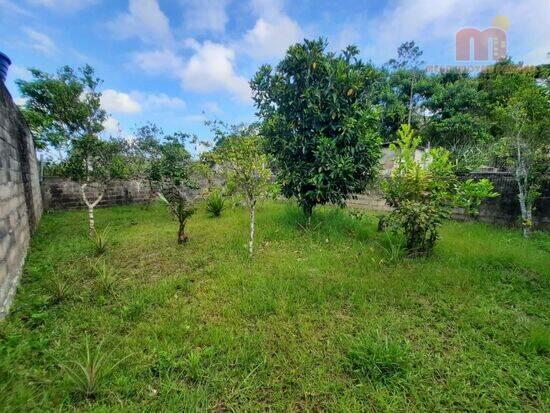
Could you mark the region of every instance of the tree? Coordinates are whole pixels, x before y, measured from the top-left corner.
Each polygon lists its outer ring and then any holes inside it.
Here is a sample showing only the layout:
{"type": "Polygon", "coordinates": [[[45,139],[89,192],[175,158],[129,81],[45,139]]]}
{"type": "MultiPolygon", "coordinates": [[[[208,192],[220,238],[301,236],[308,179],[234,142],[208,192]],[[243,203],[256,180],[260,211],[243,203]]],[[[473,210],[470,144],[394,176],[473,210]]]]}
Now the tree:
{"type": "Polygon", "coordinates": [[[409,42],[404,42],[398,47],[396,59],[390,59],[388,65],[395,73],[395,77],[405,79],[405,81],[408,85],[408,111],[407,124],[411,127],[412,118],[415,105],[415,87],[418,80],[424,74],[420,67],[425,63],[421,59],[423,52],[415,43],[413,40],[409,42]]]}
{"type": "Polygon", "coordinates": [[[233,135],[224,139],[222,143],[218,146],[211,156],[222,169],[222,171],[226,174],[229,185],[243,196],[249,212],[250,223],[249,240],[249,253],[251,257],[253,253],[255,226],[255,210],[257,202],[261,197],[267,194],[271,179],[271,173],[267,156],[261,149],[261,140],[258,136],[240,135],[233,135]]]}
{"type": "Polygon", "coordinates": [[[149,122],[136,129],[134,135],[135,139],[131,143],[130,148],[131,152],[130,156],[130,160],[134,170],[134,175],[146,181],[149,187],[149,203],[156,197],[158,190],[153,179],[153,175],[152,170],[154,165],[160,160],[161,154],[161,142],[165,136],[164,131],[154,123],[149,122]]]}
{"type": "Polygon", "coordinates": [[[95,77],[94,70],[91,66],[87,65],[76,71],[68,66],[61,68],[53,75],[31,68],[33,79],[29,81],[17,80],[22,95],[28,99],[22,109],[39,147],[45,148],[50,147],[61,149],[63,154],[67,159],[61,163],[61,172],[80,184],[82,198],[88,208],[90,236],[95,230],[94,209],[103,197],[107,184],[114,178],[125,177],[128,171],[123,158],[124,143],[119,140],[106,141],[99,138],[106,115],[100,104],[101,93],[96,90],[102,81],[95,77]],[[97,197],[93,200],[89,199],[89,189],[96,189],[97,197]]]}
{"type": "Polygon", "coordinates": [[[459,169],[465,171],[470,170],[489,160],[487,147],[491,144],[490,125],[487,110],[487,94],[478,87],[479,83],[476,79],[470,78],[467,73],[453,72],[447,72],[433,77],[430,91],[426,94],[423,106],[430,114],[421,132],[424,137],[431,145],[444,147],[450,151],[459,169]]]}
{"type": "Polygon", "coordinates": [[[100,133],[103,129],[102,123],[105,119],[106,113],[100,107],[100,94],[97,90],[102,81],[95,77],[94,70],[91,66],[87,65],[75,71],[70,66],[64,66],[54,74],[49,74],[37,69],[30,69],[32,80],[27,81],[19,79],[16,81],[22,96],[27,99],[21,110],[33,134],[37,148],[44,149],[50,147],[58,149],[67,147],[71,142],[80,138],[100,133]]]}
{"type": "Polygon", "coordinates": [[[188,220],[194,213],[196,209],[196,203],[202,194],[200,182],[201,171],[199,163],[193,160],[185,147],[185,142],[189,139],[190,135],[178,132],[166,137],[164,142],[159,145],[159,158],[152,160],[149,178],[158,189],[160,198],[166,203],[172,215],[178,222],[177,243],[181,244],[188,241],[188,236],[185,231],[188,220]]]}
{"type": "Polygon", "coordinates": [[[315,205],[329,203],[344,205],[345,201],[351,194],[361,192],[375,175],[380,155],[380,141],[377,133],[378,115],[371,101],[371,89],[378,75],[374,68],[361,62],[357,57],[359,52],[356,47],[350,46],[339,55],[326,51],[327,42],[320,39],[291,46],[285,57],[274,70],[269,64],[262,66],[251,82],[255,103],[262,121],[260,133],[265,139],[266,151],[273,157],[275,170],[283,194],[287,197],[295,197],[309,220],[315,205]]]}
{"type": "Polygon", "coordinates": [[[456,177],[454,164],[450,161],[450,152],[443,148],[432,148],[424,154],[421,159],[417,159],[415,155],[422,139],[414,135],[412,129],[405,123],[398,132],[398,141],[394,144],[390,145],[390,149],[395,153],[395,167],[392,171],[390,177],[382,182],[382,187],[386,201],[393,209],[385,220],[392,230],[402,232],[405,237],[405,246],[409,254],[413,256],[430,254],[439,236],[439,228],[443,221],[449,217],[453,208],[458,205],[469,205],[469,212],[475,207],[477,200],[471,202],[466,198],[471,194],[480,195],[486,188],[492,193],[492,186],[489,181],[485,180],[475,183],[468,181],[467,188],[461,191],[461,184],[456,177]]]}
{"type": "Polygon", "coordinates": [[[500,165],[510,169],[514,174],[518,189],[518,197],[521,213],[523,233],[526,238],[532,231],[534,203],[540,195],[540,186],[550,179],[550,110],[550,76],[547,67],[525,67],[521,64],[515,64],[510,58],[496,64],[479,75],[480,86],[487,94],[487,106],[491,122],[491,133],[496,141],[494,154],[500,165]]]}
{"type": "Polygon", "coordinates": [[[84,136],[73,142],[68,154],[66,161],[62,163],[62,170],[66,176],[79,184],[82,198],[88,209],[88,217],[89,223],[88,228],[90,237],[95,233],[94,209],[102,200],[109,183],[114,179],[124,179],[128,177],[129,173],[124,155],[125,142],[113,139],[108,141],[101,139],[95,135],[84,136]],[[96,199],[89,199],[91,192],[96,192],[96,199]]]}

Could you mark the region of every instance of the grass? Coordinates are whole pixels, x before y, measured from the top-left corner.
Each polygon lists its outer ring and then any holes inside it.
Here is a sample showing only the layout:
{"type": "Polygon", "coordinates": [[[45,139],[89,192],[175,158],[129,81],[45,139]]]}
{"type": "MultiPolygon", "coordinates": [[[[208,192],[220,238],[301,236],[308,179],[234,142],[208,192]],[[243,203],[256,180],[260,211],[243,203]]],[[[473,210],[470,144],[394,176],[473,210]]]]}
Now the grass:
{"type": "Polygon", "coordinates": [[[128,206],[97,210],[97,223],[111,228],[109,248],[102,255],[100,268],[110,272],[106,289],[100,275],[90,270],[90,260],[96,261],[94,248],[87,236],[86,214],[82,211],[47,213],[36,231],[10,317],[0,325],[0,410],[8,412],[49,411],[137,412],[146,411],[458,411],[544,411],[550,407],[550,257],[548,233],[525,242],[517,231],[475,223],[447,222],[432,258],[389,262],[386,234],[376,232],[377,221],[370,216],[355,220],[342,210],[326,207],[315,210],[313,225],[306,227],[299,210],[293,204],[274,202],[260,206],[257,215],[257,250],[251,261],[247,253],[247,212],[242,208],[229,208],[220,219],[212,219],[202,207],[188,223],[190,242],[180,247],[176,243],[177,226],[163,207],[128,206]],[[102,342],[105,366],[117,365],[101,383],[94,383],[94,398],[85,397],[62,367],[83,359],[86,348],[98,348],[102,342]],[[63,279],[63,294],[52,283],[63,279]]]}

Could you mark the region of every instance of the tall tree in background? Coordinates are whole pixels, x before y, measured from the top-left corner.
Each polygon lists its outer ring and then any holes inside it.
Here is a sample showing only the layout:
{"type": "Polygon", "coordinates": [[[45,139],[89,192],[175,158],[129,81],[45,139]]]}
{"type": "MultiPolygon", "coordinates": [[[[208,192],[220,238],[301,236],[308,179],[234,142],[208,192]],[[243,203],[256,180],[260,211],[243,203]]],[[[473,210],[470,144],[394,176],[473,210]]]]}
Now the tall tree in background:
{"type": "Polygon", "coordinates": [[[408,87],[408,107],[407,124],[411,127],[412,118],[415,105],[415,87],[424,73],[421,68],[424,63],[421,59],[423,52],[413,41],[403,43],[398,47],[397,54],[397,58],[392,59],[388,62],[388,66],[394,71],[394,75],[397,79],[401,78],[408,87]]]}
{"type": "Polygon", "coordinates": [[[530,235],[533,224],[533,211],[534,203],[540,195],[541,184],[550,178],[550,92],[548,78],[544,79],[537,78],[538,70],[513,64],[510,60],[500,63],[480,76],[482,85],[486,90],[493,105],[492,117],[493,121],[492,133],[498,138],[496,155],[509,167],[514,171],[519,193],[518,197],[521,211],[523,231],[525,238],[530,235]]]}
{"type": "Polygon", "coordinates": [[[102,81],[95,77],[94,70],[91,66],[86,65],[76,70],[68,66],[61,67],[54,75],[35,69],[30,69],[32,79],[28,81],[20,79],[16,81],[22,95],[26,100],[21,110],[33,134],[37,148],[44,149],[49,147],[57,149],[67,149],[74,140],[99,134],[103,129],[102,123],[106,117],[105,111],[101,109],[100,104],[101,93],[97,90],[102,81]]]}
{"type": "Polygon", "coordinates": [[[468,73],[449,72],[432,77],[430,90],[426,94],[423,106],[429,115],[421,132],[425,140],[431,145],[440,146],[449,150],[453,159],[456,163],[459,171],[467,171],[489,161],[489,152],[488,147],[492,140],[490,133],[490,125],[487,107],[487,94],[478,87],[479,83],[477,79],[469,77],[468,73]]]}
{"type": "Polygon", "coordinates": [[[153,179],[152,168],[157,164],[161,157],[162,153],[161,148],[163,140],[165,136],[164,131],[158,126],[150,121],[134,130],[134,139],[130,145],[131,152],[130,155],[132,165],[136,176],[147,182],[149,189],[149,196],[148,203],[151,203],[158,191],[156,183],[153,179]]]}
{"type": "Polygon", "coordinates": [[[262,123],[261,134],[266,140],[266,149],[274,158],[276,171],[282,192],[287,197],[295,196],[309,221],[315,205],[331,202],[342,206],[350,194],[360,192],[375,175],[380,155],[380,140],[378,134],[378,117],[370,95],[377,76],[376,70],[358,59],[359,50],[351,45],[339,55],[326,51],[327,42],[320,39],[290,46],[283,60],[274,68],[268,65],[262,66],[251,82],[254,98],[262,123]]]}

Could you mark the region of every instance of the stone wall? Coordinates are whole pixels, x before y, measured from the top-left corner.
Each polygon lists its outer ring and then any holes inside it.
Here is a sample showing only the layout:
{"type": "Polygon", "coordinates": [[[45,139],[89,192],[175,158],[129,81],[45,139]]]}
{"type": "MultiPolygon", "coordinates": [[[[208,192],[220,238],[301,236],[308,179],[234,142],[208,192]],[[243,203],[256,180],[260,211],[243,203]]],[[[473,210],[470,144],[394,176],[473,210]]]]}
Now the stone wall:
{"type": "MultiPolygon", "coordinates": [[[[45,209],[67,209],[84,208],[85,206],[81,196],[79,184],[64,178],[54,177],[45,177],[42,183],[42,191],[45,209]]],[[[139,180],[131,180],[129,181],[113,181],[109,186],[102,200],[98,206],[111,206],[124,204],[141,203],[147,202],[149,198],[149,187],[147,183],[139,180]]],[[[97,197],[97,193],[89,189],[86,191],[88,199],[92,200],[97,197]]]]}
{"type": "MultiPolygon", "coordinates": [[[[505,225],[516,226],[520,225],[520,217],[521,213],[518,198],[518,189],[513,174],[506,172],[477,172],[464,176],[463,179],[472,178],[477,179],[486,178],[492,181],[496,192],[501,195],[497,198],[486,200],[481,205],[479,218],[481,221],[501,225],[505,225]]],[[[380,192],[376,190],[369,190],[362,194],[357,195],[355,199],[349,199],[347,203],[349,207],[365,209],[377,212],[386,212],[392,210],[386,204],[380,192]]],[[[550,230],[550,186],[546,185],[542,190],[542,194],[535,204],[534,219],[535,228],[541,229],[550,230]]],[[[470,219],[461,209],[457,208],[453,213],[454,219],[470,219]]]]}
{"type": "Polygon", "coordinates": [[[32,136],[4,84],[0,81],[0,319],[4,318],[7,313],[11,301],[15,292],[29,244],[32,231],[36,228],[42,213],[42,203],[36,155],[32,136]]]}

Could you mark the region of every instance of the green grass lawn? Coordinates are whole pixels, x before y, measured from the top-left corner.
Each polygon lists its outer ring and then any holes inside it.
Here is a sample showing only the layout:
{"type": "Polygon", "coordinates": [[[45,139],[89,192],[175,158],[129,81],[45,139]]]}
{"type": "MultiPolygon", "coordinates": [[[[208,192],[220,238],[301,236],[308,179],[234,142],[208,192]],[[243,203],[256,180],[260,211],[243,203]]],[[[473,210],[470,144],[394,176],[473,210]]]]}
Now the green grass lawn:
{"type": "Polygon", "coordinates": [[[46,213],[34,238],[10,317],[0,325],[0,409],[7,412],[52,411],[156,411],[160,412],[227,411],[548,411],[550,404],[550,235],[539,235],[525,242],[519,232],[476,223],[446,223],[433,257],[390,264],[383,249],[385,234],[377,233],[375,218],[353,219],[343,210],[327,207],[316,210],[311,228],[304,231],[301,213],[293,204],[280,202],[262,205],[257,212],[257,252],[251,261],[247,255],[247,212],[239,208],[227,210],[216,220],[200,209],[188,224],[190,243],[180,246],[176,245],[176,226],[163,207],[129,206],[97,210],[98,226],[110,225],[111,244],[104,256],[107,270],[115,274],[101,278],[89,268],[95,260],[92,243],[86,238],[86,213],[82,211],[46,213]],[[86,336],[93,352],[101,341],[107,373],[94,397],[83,397],[61,366],[84,360],[86,336]]]}

